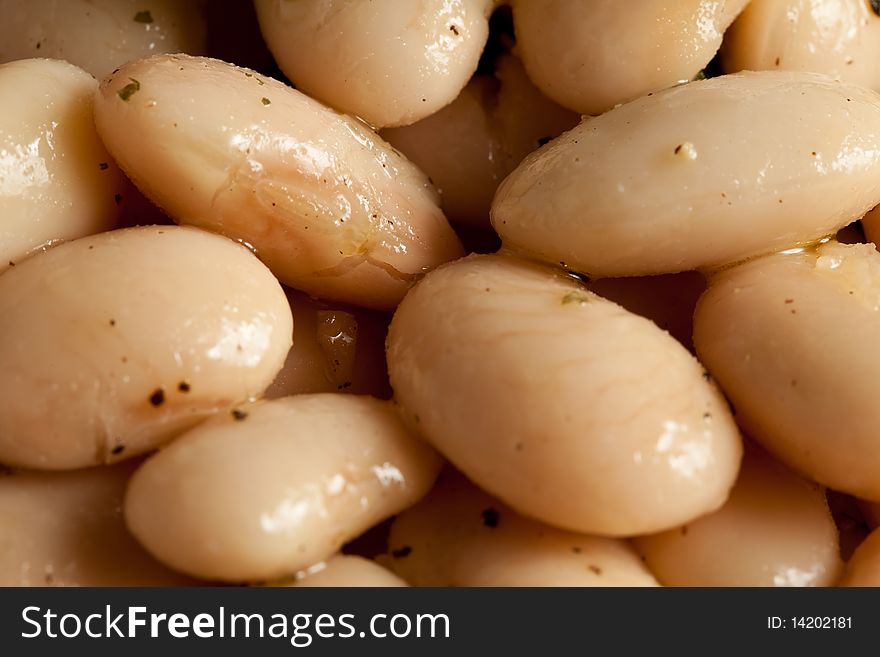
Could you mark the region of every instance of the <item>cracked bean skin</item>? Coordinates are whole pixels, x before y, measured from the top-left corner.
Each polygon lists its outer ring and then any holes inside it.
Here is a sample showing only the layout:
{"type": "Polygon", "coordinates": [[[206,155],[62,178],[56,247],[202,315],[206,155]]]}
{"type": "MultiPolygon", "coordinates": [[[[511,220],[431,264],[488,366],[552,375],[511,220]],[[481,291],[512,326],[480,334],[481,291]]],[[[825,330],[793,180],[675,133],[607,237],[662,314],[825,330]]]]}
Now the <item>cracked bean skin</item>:
{"type": "Polygon", "coordinates": [[[439,483],[423,501],[399,515],[394,521],[389,538],[389,553],[381,561],[414,586],[463,586],[480,587],[503,586],[599,587],[608,586],[657,586],[656,582],[627,541],[568,532],[551,527],[519,515],[454,473],[444,473],[439,483]]]}
{"type": "Polygon", "coordinates": [[[880,67],[876,66],[880,58],[880,16],[872,10],[868,0],[752,0],[726,33],[722,53],[723,65],[726,71],[753,70],[796,70],[823,73],[835,78],[880,91],[880,67]]]}
{"type": "Polygon", "coordinates": [[[369,398],[330,393],[296,396],[238,407],[235,413],[225,413],[197,427],[149,459],[132,477],[125,502],[126,524],[142,544],[163,563],[188,574],[230,582],[267,581],[290,576],[334,554],[345,543],[377,523],[415,503],[431,488],[441,465],[436,453],[407,430],[392,403],[369,398]]]}
{"type": "Polygon", "coordinates": [[[134,468],[132,462],[109,467],[100,467],[61,473],[22,471],[0,472],[0,586],[192,586],[194,582],[169,570],[150,557],[125,529],[121,507],[126,484],[134,468]]]}
{"type": "Polygon", "coordinates": [[[617,0],[540,0],[512,0],[518,49],[531,79],[546,95],[562,105],[583,114],[599,114],[617,105],[694,78],[711,60],[721,44],[723,33],[746,4],[746,0],[641,0],[637,9],[628,3],[617,0]]]}
{"type": "Polygon", "coordinates": [[[93,98],[97,84],[88,73],[65,62],[42,59],[29,59],[0,65],[0,98],[16,100],[2,103],[0,110],[0,273],[51,244],[111,229],[115,225],[120,209],[117,195],[122,191],[124,178],[96,134],[92,117],[93,98]]]}
{"type": "Polygon", "coordinates": [[[680,527],[662,533],[635,539],[635,546],[645,558],[648,567],[665,586],[831,586],[837,581],[842,565],[839,554],[838,532],[828,506],[823,488],[798,476],[777,462],[762,450],[753,447],[746,449],[741,470],[727,502],[719,510],[680,527]]]}
{"type": "Polygon", "coordinates": [[[411,290],[394,315],[387,341],[389,372],[396,400],[423,436],[474,482],[523,514],[571,531],[619,536],[651,532],[676,526],[721,507],[736,476],[742,449],[740,437],[723,397],[705,377],[703,368],[676,340],[650,322],[590,292],[563,273],[505,255],[472,256],[437,269],[411,290]]]}
{"type": "Polygon", "coordinates": [[[492,204],[492,222],[507,248],[553,263],[564,261],[568,267],[598,277],[649,275],[717,267],[769,252],[814,242],[861,217],[880,202],[880,94],[816,74],[789,72],[745,72],[691,83],[645,97],[588,120],[528,157],[501,185],[492,204]]]}
{"type": "Polygon", "coordinates": [[[369,559],[354,555],[337,554],[316,565],[311,567],[299,574],[297,580],[288,585],[300,587],[407,587],[407,583],[389,570],[369,559]]]}
{"type": "Polygon", "coordinates": [[[0,449],[0,463],[39,469],[70,469],[117,461],[150,450],[218,410],[262,393],[282,366],[292,340],[291,311],[280,286],[268,270],[247,249],[223,237],[191,228],[160,226],[114,231],[62,244],[0,275],[0,449]]]}
{"type": "Polygon", "coordinates": [[[205,47],[205,23],[201,1],[152,0],[0,0],[0,13],[5,18],[0,25],[0,62],[33,57],[43,57],[68,61],[100,79],[125,62],[159,53],[184,52],[194,55],[203,54],[205,47]]]}
{"type": "Polygon", "coordinates": [[[416,3],[396,0],[376,0],[366,3],[343,0],[256,0],[255,4],[263,35],[280,68],[304,92],[340,110],[358,117],[375,127],[408,125],[436,112],[453,101],[474,73],[488,36],[488,17],[494,4],[493,0],[420,0],[416,3]]]}
{"type": "Polygon", "coordinates": [[[880,444],[877,439],[880,416],[877,400],[880,390],[880,350],[873,347],[880,328],[880,256],[872,245],[843,245],[831,241],[816,248],[768,256],[716,274],[695,310],[694,341],[698,354],[736,408],[737,420],[744,430],[785,463],[825,486],[868,500],[880,501],[880,444]]]}
{"type": "Polygon", "coordinates": [[[109,150],[139,188],[178,223],[195,225],[249,244],[282,282],[312,295],[379,309],[393,309],[414,281],[434,266],[462,255],[461,245],[438,206],[436,194],[424,174],[360,122],[336,112],[271,78],[216,60],[178,55],[165,55],[129,63],[101,83],[95,105],[96,125],[109,150]]]}

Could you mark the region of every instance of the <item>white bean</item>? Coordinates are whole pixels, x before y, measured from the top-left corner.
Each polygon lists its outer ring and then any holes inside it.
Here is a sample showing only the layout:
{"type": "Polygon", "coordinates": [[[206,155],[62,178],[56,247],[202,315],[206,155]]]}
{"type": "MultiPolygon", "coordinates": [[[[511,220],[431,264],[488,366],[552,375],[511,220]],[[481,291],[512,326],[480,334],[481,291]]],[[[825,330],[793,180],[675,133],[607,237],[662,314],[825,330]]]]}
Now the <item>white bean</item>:
{"type": "Polygon", "coordinates": [[[113,231],[63,244],[23,262],[0,277],[0,463],[43,469],[69,469],[120,460],[152,449],[212,413],[262,393],[280,369],[291,344],[292,325],[289,306],[276,279],[247,249],[222,237],[190,228],[159,226],[113,231]]]}
{"type": "Polygon", "coordinates": [[[473,481],[523,514],[571,531],[619,536],[650,532],[677,526],[722,505],[735,478],[741,454],[740,438],[723,397],[704,377],[703,367],[674,339],[651,322],[591,293],[560,272],[505,256],[472,256],[434,270],[406,296],[393,318],[387,342],[389,372],[396,399],[424,436],[473,481]]]}
{"type": "Polygon", "coordinates": [[[436,195],[422,172],[360,123],[336,112],[271,78],[212,59],[169,54],[130,63],[102,82],[95,103],[96,124],[109,150],[142,191],[180,223],[197,225],[249,243],[283,283],[314,295],[377,308],[393,308],[414,280],[432,267],[461,255],[461,246],[436,203],[436,195]]]}
{"type": "Polygon", "coordinates": [[[801,478],[779,464],[763,451],[753,447],[746,451],[739,477],[726,504],[717,511],[677,528],[658,534],[637,538],[635,543],[651,570],[663,584],[678,586],[829,586],[835,583],[842,567],[839,552],[838,532],[828,507],[824,489],[801,478]]]}
{"type": "Polygon", "coordinates": [[[720,266],[765,253],[813,242],[856,220],[880,202],[880,94],[814,74],[787,72],[747,72],[695,82],[645,97],[588,120],[527,158],[501,185],[493,203],[492,222],[507,247],[599,277],[657,274],[720,266]]]}
{"type": "Polygon", "coordinates": [[[125,502],[125,515],[130,530],[156,558],[177,570],[205,578],[227,581],[264,581],[290,576],[334,554],[342,545],[375,524],[417,502],[432,486],[441,463],[434,452],[405,429],[393,405],[372,398],[333,394],[295,396],[238,408],[195,428],[147,461],[133,476],[125,502]]]}
{"type": "Polygon", "coordinates": [[[4,99],[0,108],[0,273],[32,253],[54,243],[112,229],[119,214],[123,177],[96,134],[92,116],[93,98],[97,85],[92,77],[80,69],[60,61],[30,59],[0,65],[0,98],[4,99]]]}
{"type": "Polygon", "coordinates": [[[340,110],[362,118],[371,125],[379,127],[406,125],[432,114],[453,101],[474,72],[488,35],[488,17],[495,0],[374,0],[367,3],[342,0],[256,0],[255,4],[264,37],[281,69],[304,92],[340,110]]]}
{"type": "Polygon", "coordinates": [[[125,487],[134,467],[127,463],[109,467],[101,467],[62,473],[46,473],[19,471],[0,471],[0,586],[187,586],[194,582],[167,569],[147,554],[126,530],[122,516],[122,503],[125,487]]]}
{"type": "Polygon", "coordinates": [[[636,4],[619,0],[513,0],[517,45],[530,77],[543,92],[562,105],[584,114],[598,114],[616,105],[673,85],[691,80],[711,60],[721,44],[723,33],[749,0],[641,0],[636,4]]]}
{"type": "Polygon", "coordinates": [[[631,547],[625,541],[586,535],[556,529],[521,516],[456,475],[444,474],[440,482],[422,502],[398,516],[393,523],[389,539],[389,553],[384,560],[392,570],[415,586],[657,586],[656,581],[631,547]]]}
{"type": "Polygon", "coordinates": [[[817,72],[880,91],[880,21],[880,8],[874,10],[869,0],[752,0],[725,35],[722,53],[724,67],[727,71],[752,70],[793,70],[817,72]]]}
{"type": "Polygon", "coordinates": [[[699,355],[735,406],[737,420],[744,430],[784,462],[825,486],[874,501],[880,501],[880,445],[876,438],[880,425],[880,352],[876,338],[880,329],[880,256],[872,245],[842,245],[831,241],[816,248],[768,256],[717,274],[698,304],[695,314],[694,341],[699,355]]]}

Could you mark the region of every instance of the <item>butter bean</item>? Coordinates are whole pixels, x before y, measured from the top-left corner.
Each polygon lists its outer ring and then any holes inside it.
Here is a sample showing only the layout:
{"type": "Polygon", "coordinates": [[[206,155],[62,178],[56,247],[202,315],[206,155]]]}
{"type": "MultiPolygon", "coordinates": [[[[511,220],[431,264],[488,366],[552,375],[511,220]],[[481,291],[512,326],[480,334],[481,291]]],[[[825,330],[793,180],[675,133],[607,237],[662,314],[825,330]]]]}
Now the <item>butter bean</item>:
{"type": "Polygon", "coordinates": [[[46,473],[22,471],[0,472],[0,586],[192,586],[192,581],[167,569],[147,554],[125,529],[121,508],[125,486],[133,469],[130,463],[108,467],[93,468],[63,473],[46,473]]]}
{"type": "Polygon", "coordinates": [[[0,184],[0,273],[18,263],[30,254],[55,243],[111,229],[117,220],[123,177],[96,134],[92,116],[93,98],[97,84],[87,73],[65,62],[37,59],[30,59],[0,65],[0,184]]]}
{"type": "Polygon", "coordinates": [[[814,242],[859,218],[880,202],[880,94],[814,74],[787,72],[748,72],[691,83],[636,100],[582,124],[526,159],[500,186],[492,207],[492,223],[508,248],[554,263],[562,262],[581,272],[600,277],[657,274],[716,267],[777,250],[814,242]]]}
{"type": "Polygon", "coordinates": [[[739,476],[727,502],[718,511],[666,532],[637,538],[635,544],[651,570],[663,584],[679,586],[831,586],[837,581],[841,568],[838,534],[822,488],[801,478],[776,462],[761,449],[747,449],[739,476]]]}
{"type": "Polygon", "coordinates": [[[739,425],[781,460],[823,485],[873,501],[880,501],[880,445],[876,438],[880,420],[880,350],[874,348],[880,325],[880,256],[872,245],[843,245],[832,241],[819,247],[755,260],[715,275],[695,311],[694,340],[697,352],[735,406],[739,425]]]}
{"type": "Polygon", "coordinates": [[[282,282],[313,295],[376,308],[392,309],[414,281],[432,267],[461,255],[461,246],[436,203],[435,193],[419,170],[359,122],[335,112],[279,82],[216,60],[172,54],[131,62],[101,83],[94,111],[99,132],[120,165],[144,193],[179,223],[199,226],[248,243],[282,282]]]}
{"type": "Polygon", "coordinates": [[[383,560],[390,568],[414,586],[657,586],[656,581],[627,542],[560,530],[523,517],[459,477],[445,475],[427,498],[395,519],[389,539],[389,553],[383,560]]]}
{"type": "Polygon", "coordinates": [[[880,68],[876,65],[880,58],[880,16],[867,0],[752,0],[726,33],[722,50],[723,64],[726,71],[753,70],[791,70],[817,72],[880,91],[880,68]]]}
{"type": "Polygon", "coordinates": [[[620,103],[693,79],[711,60],[721,44],[723,33],[746,4],[748,0],[642,0],[636,5],[618,0],[512,0],[518,48],[530,77],[545,94],[562,105],[584,114],[599,114],[620,103]]]}
{"type": "Polygon", "coordinates": [[[338,0],[255,0],[263,35],[281,69],[304,92],[342,111],[361,117],[369,124],[377,127],[406,125],[432,114],[453,101],[474,72],[488,35],[488,18],[494,0],[423,0],[419,2],[401,2],[397,0],[377,0],[367,3],[338,0]]]}
{"type": "Polygon", "coordinates": [[[133,476],[125,502],[125,516],[132,533],[157,559],[182,572],[225,581],[265,581],[289,576],[333,555],[342,545],[375,524],[415,503],[432,485],[441,463],[433,451],[406,430],[392,404],[371,398],[333,394],[300,395],[242,407],[197,427],[148,460],[133,476]]]}
{"type": "Polygon", "coordinates": [[[224,238],[191,228],[156,226],[113,231],[63,244],[26,261],[0,276],[0,463],[42,469],[67,469],[117,461],[150,450],[213,413],[262,393],[282,366],[292,339],[290,308],[276,279],[247,249],[224,238]]]}
{"type": "Polygon", "coordinates": [[[722,505],[737,473],[741,451],[740,438],[723,397],[704,377],[704,369],[676,340],[649,321],[589,292],[565,274],[507,256],[470,256],[432,272],[406,296],[392,320],[387,343],[389,371],[396,399],[423,436],[474,482],[522,514],[571,531],[619,536],[657,531],[682,524],[722,505]]]}

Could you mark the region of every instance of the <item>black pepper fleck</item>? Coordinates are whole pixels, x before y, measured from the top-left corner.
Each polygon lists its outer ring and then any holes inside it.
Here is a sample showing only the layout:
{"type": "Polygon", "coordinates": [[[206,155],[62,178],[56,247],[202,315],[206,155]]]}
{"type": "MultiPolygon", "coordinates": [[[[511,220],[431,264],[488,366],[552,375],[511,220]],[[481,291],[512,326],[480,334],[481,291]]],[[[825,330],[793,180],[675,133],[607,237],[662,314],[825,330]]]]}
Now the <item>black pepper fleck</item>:
{"type": "Polygon", "coordinates": [[[123,199],[122,195],[118,193],[114,195],[114,200],[116,204],[116,205],[120,205],[123,199]]]}
{"type": "Polygon", "coordinates": [[[109,320],[109,324],[111,327],[115,327],[116,325],[116,321],[115,319],[111,319],[109,320]]]}
{"type": "Polygon", "coordinates": [[[271,101],[267,98],[262,96],[261,101],[264,106],[271,104],[271,101]]]}
{"type": "Polygon", "coordinates": [[[125,445],[118,445],[112,449],[111,452],[114,455],[118,455],[122,453],[125,449],[125,445]]]}
{"type": "Polygon", "coordinates": [[[453,25],[450,26],[450,31],[452,31],[457,37],[460,34],[458,29],[457,26],[453,25]]]}
{"type": "Polygon", "coordinates": [[[500,518],[499,513],[496,509],[490,507],[481,512],[482,517],[484,526],[491,528],[495,528],[498,526],[500,518]]]}
{"type": "Polygon", "coordinates": [[[711,374],[707,371],[704,371],[702,375],[704,380],[708,382],[712,380],[711,374]]]}
{"type": "Polygon", "coordinates": [[[178,391],[182,393],[188,393],[191,389],[191,387],[189,383],[184,381],[181,381],[178,385],[178,391]]]}
{"type": "Polygon", "coordinates": [[[109,168],[109,164],[105,162],[103,162],[99,164],[100,171],[101,170],[106,170],[109,168]]]}
{"type": "Polygon", "coordinates": [[[149,24],[153,23],[153,18],[150,11],[138,11],[134,17],[134,21],[145,24],[149,24]]]}
{"type": "Polygon", "coordinates": [[[163,389],[158,388],[149,396],[149,401],[152,405],[157,407],[162,405],[165,400],[165,394],[163,389]]]}
{"type": "Polygon", "coordinates": [[[403,546],[402,548],[396,549],[391,552],[393,558],[397,559],[402,558],[409,556],[412,552],[412,546],[403,546]]]}
{"type": "Polygon", "coordinates": [[[243,421],[248,417],[248,413],[240,409],[233,409],[231,412],[232,417],[237,421],[243,421]]]}

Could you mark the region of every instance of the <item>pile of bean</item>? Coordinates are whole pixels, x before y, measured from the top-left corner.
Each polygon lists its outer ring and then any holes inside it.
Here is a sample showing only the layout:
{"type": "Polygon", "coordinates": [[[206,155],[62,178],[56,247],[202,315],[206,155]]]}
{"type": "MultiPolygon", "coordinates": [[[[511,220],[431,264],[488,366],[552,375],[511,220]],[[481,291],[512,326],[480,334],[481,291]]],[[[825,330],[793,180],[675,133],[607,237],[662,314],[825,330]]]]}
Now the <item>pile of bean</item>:
{"type": "Polygon", "coordinates": [[[775,586],[880,585],[880,502],[880,256],[871,240],[880,238],[880,5],[874,0],[421,0],[69,0],[0,0],[0,585],[184,585],[216,583],[323,586],[775,586]]]}

